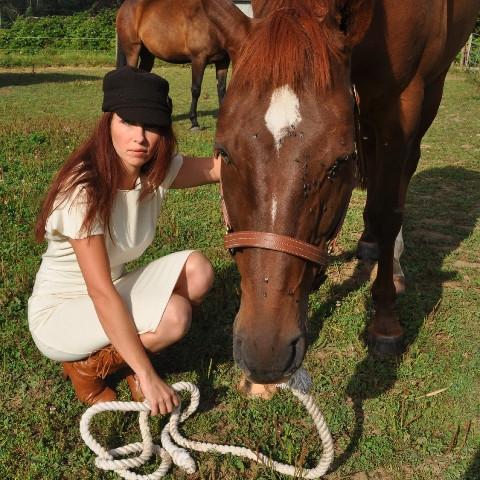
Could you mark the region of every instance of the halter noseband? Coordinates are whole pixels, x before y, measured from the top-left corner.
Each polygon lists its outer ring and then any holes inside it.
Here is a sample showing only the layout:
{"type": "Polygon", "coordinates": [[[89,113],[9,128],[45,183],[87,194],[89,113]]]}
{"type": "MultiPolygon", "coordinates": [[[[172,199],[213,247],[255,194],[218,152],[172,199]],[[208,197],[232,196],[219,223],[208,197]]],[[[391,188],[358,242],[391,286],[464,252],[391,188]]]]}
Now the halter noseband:
{"type": "Polygon", "coordinates": [[[259,248],[282,252],[298,257],[316,264],[320,266],[325,266],[328,262],[329,256],[326,250],[309,243],[291,237],[268,232],[246,231],[233,232],[224,199],[223,192],[222,183],[220,182],[222,208],[224,220],[227,230],[224,240],[224,247],[233,254],[237,248],[259,248]]]}

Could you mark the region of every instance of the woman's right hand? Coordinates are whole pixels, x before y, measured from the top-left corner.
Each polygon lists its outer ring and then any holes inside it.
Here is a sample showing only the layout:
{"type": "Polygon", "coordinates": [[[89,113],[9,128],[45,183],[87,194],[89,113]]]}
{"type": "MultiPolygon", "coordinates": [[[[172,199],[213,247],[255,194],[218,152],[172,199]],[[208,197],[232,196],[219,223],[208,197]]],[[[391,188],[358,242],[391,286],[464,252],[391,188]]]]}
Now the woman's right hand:
{"type": "Polygon", "coordinates": [[[172,388],[172,387],[162,380],[154,370],[142,376],[138,375],[141,390],[151,407],[151,415],[166,414],[172,412],[175,407],[179,405],[180,401],[176,393],[172,388]]]}

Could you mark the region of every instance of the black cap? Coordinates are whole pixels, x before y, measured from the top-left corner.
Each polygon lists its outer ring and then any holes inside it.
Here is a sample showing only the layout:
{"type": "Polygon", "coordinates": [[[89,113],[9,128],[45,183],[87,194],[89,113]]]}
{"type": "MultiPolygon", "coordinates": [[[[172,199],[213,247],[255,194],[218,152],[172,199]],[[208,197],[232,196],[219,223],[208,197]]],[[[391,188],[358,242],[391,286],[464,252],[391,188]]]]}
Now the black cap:
{"type": "Polygon", "coordinates": [[[104,95],[102,107],[103,112],[115,112],[124,120],[154,127],[171,126],[172,102],[169,96],[169,83],[163,78],[153,73],[142,71],[136,68],[125,66],[107,73],[103,80],[103,89],[104,95]]]}

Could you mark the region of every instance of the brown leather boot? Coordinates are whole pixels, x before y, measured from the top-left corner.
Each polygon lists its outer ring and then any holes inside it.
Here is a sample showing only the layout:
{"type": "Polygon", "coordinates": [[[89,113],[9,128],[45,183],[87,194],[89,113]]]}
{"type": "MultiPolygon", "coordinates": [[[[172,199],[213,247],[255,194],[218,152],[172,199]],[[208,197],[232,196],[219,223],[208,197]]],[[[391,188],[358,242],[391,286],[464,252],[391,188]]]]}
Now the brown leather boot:
{"type": "Polygon", "coordinates": [[[132,399],[133,401],[138,402],[142,402],[146,399],[140,387],[140,384],[137,376],[133,373],[132,373],[128,375],[127,374],[126,379],[131,393],[132,399]]]}
{"type": "Polygon", "coordinates": [[[92,405],[99,402],[112,401],[116,399],[116,395],[115,391],[106,385],[104,380],[108,375],[116,372],[127,365],[112,345],[110,345],[90,355],[87,359],[73,362],[63,362],[63,374],[65,378],[70,378],[78,399],[84,403],[92,405]]]}

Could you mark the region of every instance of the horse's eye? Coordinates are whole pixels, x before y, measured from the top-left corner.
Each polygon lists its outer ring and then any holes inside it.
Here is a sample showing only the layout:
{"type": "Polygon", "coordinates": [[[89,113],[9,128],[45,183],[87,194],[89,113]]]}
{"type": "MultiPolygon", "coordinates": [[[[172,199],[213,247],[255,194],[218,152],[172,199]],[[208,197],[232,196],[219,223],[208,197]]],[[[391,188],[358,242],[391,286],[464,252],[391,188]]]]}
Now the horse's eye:
{"type": "Polygon", "coordinates": [[[222,148],[218,147],[216,148],[215,149],[215,154],[216,156],[220,155],[225,163],[226,164],[230,164],[231,162],[228,153],[222,148]]]}
{"type": "Polygon", "coordinates": [[[342,166],[349,161],[352,160],[354,161],[356,157],[356,153],[352,152],[351,154],[348,154],[338,158],[334,164],[327,170],[327,178],[331,180],[335,178],[339,172],[342,166]]]}

